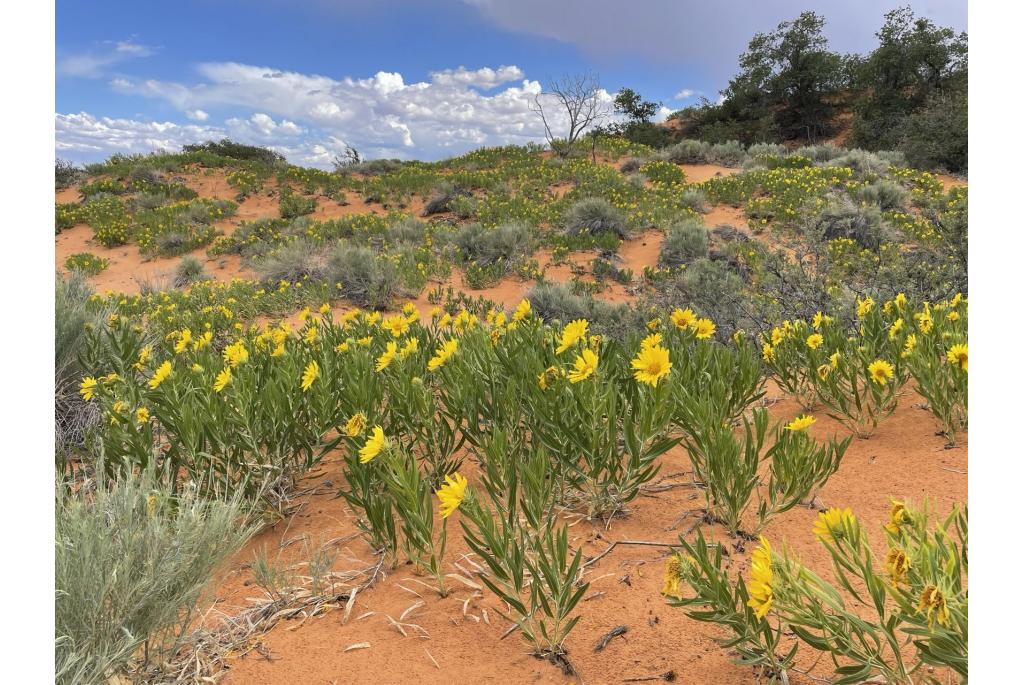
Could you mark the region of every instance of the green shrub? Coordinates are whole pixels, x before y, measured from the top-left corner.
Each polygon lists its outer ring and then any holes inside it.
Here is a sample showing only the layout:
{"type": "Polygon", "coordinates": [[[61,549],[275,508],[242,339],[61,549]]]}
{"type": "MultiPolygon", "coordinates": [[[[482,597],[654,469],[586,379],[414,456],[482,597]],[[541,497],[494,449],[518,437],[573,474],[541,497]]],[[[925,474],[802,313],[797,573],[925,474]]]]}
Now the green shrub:
{"type": "Polygon", "coordinates": [[[642,165],[639,170],[646,178],[655,183],[670,184],[681,184],[685,182],[685,174],[679,167],[670,162],[662,160],[652,160],[642,165]]]}
{"type": "Polygon", "coordinates": [[[464,262],[475,263],[479,266],[491,265],[501,260],[510,268],[512,264],[532,254],[532,240],[530,227],[520,222],[508,222],[493,228],[487,228],[479,224],[470,224],[463,226],[455,236],[454,241],[464,262]]]}
{"type": "Polygon", "coordinates": [[[749,328],[744,313],[746,297],[743,280],[726,261],[698,258],[690,263],[682,271],[660,284],[654,302],[668,310],[679,308],[691,308],[699,314],[713,320],[717,327],[716,334],[726,340],[736,329],[749,328]]]}
{"type": "Polygon", "coordinates": [[[708,211],[707,202],[707,197],[704,191],[698,188],[689,187],[684,189],[679,195],[677,200],[680,207],[686,209],[690,209],[699,213],[705,213],[708,211]]]}
{"type": "Polygon", "coordinates": [[[708,233],[700,219],[686,218],[673,223],[666,231],[665,238],[662,244],[658,260],[659,267],[666,268],[676,268],[700,258],[708,257],[708,233]]]}
{"type": "Polygon", "coordinates": [[[710,163],[717,164],[728,167],[740,167],[746,159],[747,154],[743,146],[739,141],[734,140],[730,140],[725,142],[712,145],[706,154],[706,158],[710,163]]]}
{"type": "Polygon", "coordinates": [[[289,219],[311,214],[316,210],[317,204],[316,198],[307,198],[294,192],[290,187],[285,186],[281,189],[279,201],[279,210],[281,218],[289,219]]]}
{"type": "Polygon", "coordinates": [[[707,143],[697,140],[687,139],[679,142],[664,149],[658,156],[662,158],[677,164],[700,164],[708,162],[708,156],[711,146],[707,143]]]}
{"type": "Polygon", "coordinates": [[[829,161],[828,166],[847,167],[852,169],[858,176],[871,175],[881,175],[887,172],[890,164],[887,160],[874,153],[859,149],[853,149],[829,161]]]}
{"type": "Polygon", "coordinates": [[[84,275],[74,270],[67,277],[57,275],[55,282],[55,363],[54,377],[55,407],[55,450],[58,463],[64,464],[71,453],[82,445],[89,430],[96,425],[100,418],[95,404],[86,403],[79,394],[79,385],[85,373],[79,361],[79,354],[85,342],[85,327],[103,325],[104,312],[90,310],[89,303],[92,291],[84,275]]]}
{"type": "Polygon", "coordinates": [[[296,283],[309,279],[316,281],[323,280],[327,273],[327,266],[322,247],[302,239],[286,242],[257,261],[254,266],[260,280],[266,284],[275,286],[281,282],[296,283]]]}
{"type": "Polygon", "coordinates": [[[81,206],[76,203],[55,203],[55,233],[58,234],[64,230],[72,227],[84,219],[81,206]]]}
{"type": "Polygon", "coordinates": [[[66,486],[57,487],[55,538],[55,681],[63,685],[99,685],[111,682],[111,677],[124,673],[137,658],[147,658],[156,665],[172,652],[190,626],[202,592],[218,566],[245,543],[255,528],[239,521],[244,514],[239,501],[201,501],[190,488],[176,500],[153,479],[143,474],[74,491],[66,486]]]}
{"type": "Polygon", "coordinates": [[[876,206],[883,211],[889,211],[903,209],[909,197],[909,192],[902,186],[896,182],[885,180],[880,180],[861,187],[852,193],[855,198],[862,202],[876,206]]]}
{"type": "Polygon", "coordinates": [[[87,276],[94,276],[99,274],[109,266],[109,260],[97,256],[87,252],[85,253],[78,253],[70,255],[65,261],[65,268],[69,271],[77,271],[87,276]]]}
{"type": "Polygon", "coordinates": [[[375,159],[361,162],[347,166],[344,171],[363,174],[371,176],[377,176],[399,171],[403,166],[403,162],[397,159],[375,159]]]}
{"type": "Polygon", "coordinates": [[[636,172],[645,164],[646,160],[635,158],[627,158],[620,166],[620,171],[623,173],[632,173],[636,172]]]}
{"type": "Polygon", "coordinates": [[[559,321],[564,323],[578,319],[587,319],[590,323],[590,329],[594,334],[607,335],[622,341],[639,327],[643,327],[647,321],[640,312],[625,304],[615,304],[596,299],[591,296],[573,294],[564,284],[544,283],[531,289],[525,297],[531,302],[532,310],[546,322],[559,321]]]}
{"type": "Polygon", "coordinates": [[[808,158],[817,164],[829,162],[838,157],[844,154],[844,150],[838,146],[832,143],[804,146],[796,150],[795,154],[808,158]]]}
{"type": "Polygon", "coordinates": [[[453,202],[458,198],[463,198],[472,197],[472,192],[461,188],[457,185],[448,182],[444,182],[439,186],[425,206],[423,214],[425,216],[451,211],[453,202]]]}
{"type": "Polygon", "coordinates": [[[908,163],[916,168],[929,169],[942,169],[955,173],[966,173],[968,165],[968,109],[966,96],[935,96],[923,108],[907,117],[901,128],[899,147],[905,154],[908,163]]]}
{"type": "Polygon", "coordinates": [[[206,153],[237,160],[252,161],[267,165],[273,165],[285,161],[283,155],[266,148],[238,143],[226,138],[218,142],[210,141],[198,144],[184,145],[182,149],[184,153],[206,153]]]}
{"type": "Polygon", "coordinates": [[[594,236],[605,234],[613,234],[622,239],[627,238],[626,220],[625,216],[609,202],[602,198],[587,198],[577,202],[565,213],[564,224],[569,235],[577,235],[588,234],[594,236]]]}
{"type": "Polygon", "coordinates": [[[376,255],[370,248],[341,243],[331,256],[327,267],[328,281],[335,285],[338,293],[359,306],[374,309],[383,309],[390,305],[398,290],[399,278],[398,270],[394,262],[385,257],[376,255]]]}
{"type": "Polygon", "coordinates": [[[891,237],[891,232],[883,221],[880,209],[876,206],[860,206],[844,196],[835,197],[817,214],[809,218],[807,229],[812,236],[829,241],[839,238],[848,238],[868,249],[876,250],[891,237]]]}
{"type": "Polygon", "coordinates": [[[175,270],[174,277],[174,285],[179,288],[184,287],[201,280],[208,280],[209,277],[200,261],[195,257],[190,254],[182,258],[175,270]]]}

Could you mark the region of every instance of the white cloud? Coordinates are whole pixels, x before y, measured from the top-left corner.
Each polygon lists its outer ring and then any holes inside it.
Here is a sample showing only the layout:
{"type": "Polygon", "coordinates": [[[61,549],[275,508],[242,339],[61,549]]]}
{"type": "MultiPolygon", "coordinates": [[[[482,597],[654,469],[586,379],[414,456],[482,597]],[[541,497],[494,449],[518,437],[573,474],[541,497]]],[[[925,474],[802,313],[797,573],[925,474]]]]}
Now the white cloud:
{"type": "MultiPolygon", "coordinates": [[[[106,117],[97,117],[84,112],[74,114],[55,114],[55,123],[57,139],[56,150],[68,153],[100,153],[107,155],[117,152],[147,152],[178,149],[184,144],[210,139],[223,138],[227,132],[216,127],[193,125],[181,125],[170,122],[144,122],[128,119],[117,119],[106,117]]],[[[94,159],[96,154],[88,154],[94,159]]]]}
{"type": "MultiPolygon", "coordinates": [[[[407,83],[401,73],[380,72],[368,78],[336,77],[281,71],[270,68],[229,62],[201,64],[197,67],[201,82],[190,84],[152,80],[119,84],[119,91],[165,100],[194,120],[196,112],[219,107],[246,110],[253,113],[224,122],[230,136],[269,145],[286,145],[303,159],[322,158],[330,140],[349,141],[367,157],[384,156],[431,159],[453,155],[481,145],[519,144],[543,140],[543,124],[529,106],[541,89],[539,82],[528,80],[520,68],[510,65],[472,70],[462,67],[430,73],[430,81],[407,83]]],[[[612,96],[602,91],[603,102],[610,103],[612,96]]],[[[556,135],[561,115],[554,114],[556,135]]]]}
{"type": "Polygon", "coordinates": [[[59,76],[83,78],[100,78],[105,75],[108,68],[131,59],[145,57],[153,54],[154,48],[132,41],[119,41],[114,44],[112,48],[105,45],[102,50],[69,55],[58,59],[56,70],[59,76]]]}
{"type": "Polygon", "coordinates": [[[697,93],[691,89],[684,88],[677,93],[674,97],[675,100],[685,100],[691,97],[697,93]]]}
{"type": "MultiPolygon", "coordinates": [[[[193,110],[186,110],[185,114],[189,119],[197,121],[206,121],[209,117],[208,113],[201,109],[195,109],[193,110]]],[[[124,85],[128,85],[126,81],[124,85]]]]}

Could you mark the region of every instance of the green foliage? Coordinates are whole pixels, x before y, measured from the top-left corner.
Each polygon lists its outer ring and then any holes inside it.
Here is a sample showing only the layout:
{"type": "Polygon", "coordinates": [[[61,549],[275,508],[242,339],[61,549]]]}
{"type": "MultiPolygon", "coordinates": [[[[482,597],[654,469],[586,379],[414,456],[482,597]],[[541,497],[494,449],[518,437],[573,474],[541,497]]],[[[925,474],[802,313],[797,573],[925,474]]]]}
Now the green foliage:
{"type": "Polygon", "coordinates": [[[174,285],[179,288],[188,286],[195,282],[208,279],[209,277],[200,261],[195,257],[191,255],[184,256],[175,269],[174,278],[174,285]]]}
{"type": "Polygon", "coordinates": [[[238,143],[226,138],[218,142],[208,141],[204,143],[184,145],[182,149],[183,153],[207,153],[234,160],[255,162],[270,166],[284,162],[284,156],[266,148],[238,143]]]}
{"type": "Polygon", "coordinates": [[[328,282],[334,284],[339,295],[347,298],[360,306],[376,309],[382,309],[388,306],[398,290],[399,273],[395,263],[386,257],[375,254],[370,248],[340,244],[331,256],[327,266],[328,282]]]}
{"type": "Polygon", "coordinates": [[[680,266],[708,256],[708,234],[707,230],[699,219],[685,218],[674,223],[667,228],[658,259],[658,266],[664,268],[675,268],[680,266]]]}
{"type": "Polygon", "coordinates": [[[216,568],[251,536],[255,528],[240,521],[245,512],[239,500],[202,501],[193,489],[175,497],[148,474],[125,474],[114,481],[103,480],[75,489],[58,486],[56,495],[55,530],[55,674],[56,683],[100,685],[138,665],[136,659],[149,659],[154,666],[174,651],[191,627],[203,588],[209,583],[216,568]]]}
{"type": "Polygon", "coordinates": [[[568,233],[572,235],[588,234],[594,236],[605,234],[613,234],[619,238],[626,238],[628,234],[625,216],[605,199],[594,197],[580,200],[567,210],[564,219],[564,224],[568,233]]]}
{"type": "Polygon", "coordinates": [[[307,198],[294,192],[290,187],[285,186],[281,188],[279,202],[279,211],[281,218],[287,219],[294,218],[313,213],[317,207],[317,202],[316,198],[307,198]]]}
{"type": "Polygon", "coordinates": [[[97,256],[88,252],[84,253],[78,253],[70,255],[65,261],[65,268],[70,271],[78,271],[87,276],[93,276],[97,275],[106,269],[109,265],[109,260],[97,256]]]}

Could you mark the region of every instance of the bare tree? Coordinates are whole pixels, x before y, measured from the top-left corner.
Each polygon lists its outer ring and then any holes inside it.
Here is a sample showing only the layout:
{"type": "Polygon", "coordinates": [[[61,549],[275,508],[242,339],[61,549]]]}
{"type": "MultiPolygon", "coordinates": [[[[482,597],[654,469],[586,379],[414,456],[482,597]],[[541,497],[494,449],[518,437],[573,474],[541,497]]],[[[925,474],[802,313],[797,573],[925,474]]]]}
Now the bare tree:
{"type": "Polygon", "coordinates": [[[608,113],[598,77],[590,71],[579,74],[565,75],[560,79],[549,82],[546,90],[536,95],[530,109],[539,115],[544,125],[546,141],[562,158],[568,155],[577,139],[590,127],[606,117],[608,113]],[[568,130],[563,142],[554,135],[551,126],[556,125],[563,116],[563,112],[568,125],[568,130]]]}
{"type": "Polygon", "coordinates": [[[343,155],[335,155],[334,162],[334,168],[335,172],[341,172],[350,167],[359,164],[362,160],[360,153],[352,146],[346,143],[346,148],[343,155]]]}

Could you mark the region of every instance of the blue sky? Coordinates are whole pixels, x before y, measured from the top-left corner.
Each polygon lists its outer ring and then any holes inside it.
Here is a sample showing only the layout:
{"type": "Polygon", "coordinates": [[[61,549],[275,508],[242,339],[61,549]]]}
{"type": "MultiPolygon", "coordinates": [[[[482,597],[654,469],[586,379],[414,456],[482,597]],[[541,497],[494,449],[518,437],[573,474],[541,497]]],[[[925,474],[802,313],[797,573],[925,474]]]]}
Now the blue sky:
{"type": "MultiPolygon", "coordinates": [[[[480,146],[541,140],[542,129],[527,105],[550,77],[590,68],[609,92],[627,85],[666,105],[663,113],[694,103],[701,94],[714,99],[736,68],[736,59],[752,35],[810,8],[825,14],[834,50],[867,51],[890,3],[870,0],[859,3],[781,0],[769,3],[744,0],[699,3],[688,0],[439,0],[433,3],[404,0],[204,0],[178,0],[174,3],[60,0],[56,4],[56,101],[57,155],[90,162],[117,152],[144,152],[222,136],[277,148],[296,163],[328,166],[334,154],[350,143],[368,156],[437,159],[480,146]]],[[[917,12],[941,24],[966,29],[966,2],[926,0],[912,4],[917,12]]]]}

